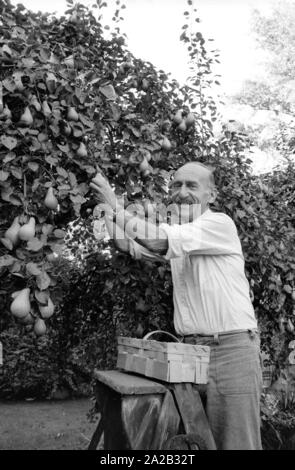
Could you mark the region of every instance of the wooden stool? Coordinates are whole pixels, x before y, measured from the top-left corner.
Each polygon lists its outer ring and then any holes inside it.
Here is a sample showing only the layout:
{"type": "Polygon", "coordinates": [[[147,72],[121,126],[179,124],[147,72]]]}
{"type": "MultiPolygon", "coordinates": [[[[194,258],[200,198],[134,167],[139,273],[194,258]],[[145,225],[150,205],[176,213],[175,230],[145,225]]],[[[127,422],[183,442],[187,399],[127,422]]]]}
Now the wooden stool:
{"type": "Polygon", "coordinates": [[[216,449],[215,444],[204,410],[198,390],[189,383],[174,384],[159,382],[132,374],[114,370],[110,371],[101,371],[95,370],[94,375],[96,380],[95,393],[101,416],[96,430],[89,445],[88,450],[95,450],[104,432],[104,450],[148,450],[171,449],[216,449]]]}

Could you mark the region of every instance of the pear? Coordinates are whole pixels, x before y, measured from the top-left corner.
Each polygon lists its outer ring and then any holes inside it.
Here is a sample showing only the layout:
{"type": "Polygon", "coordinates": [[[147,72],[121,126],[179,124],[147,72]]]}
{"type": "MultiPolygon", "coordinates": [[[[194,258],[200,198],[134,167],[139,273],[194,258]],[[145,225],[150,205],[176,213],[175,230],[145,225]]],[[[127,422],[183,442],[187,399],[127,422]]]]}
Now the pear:
{"type": "Polygon", "coordinates": [[[193,113],[188,113],[187,117],[186,115],[185,123],[187,127],[189,127],[193,125],[195,121],[195,119],[193,113]]]}
{"type": "Polygon", "coordinates": [[[19,225],[19,219],[17,215],[14,220],[11,226],[6,230],[5,234],[5,238],[7,238],[12,242],[13,246],[15,246],[19,240],[19,235],[18,237],[19,230],[21,227],[20,223],[19,225]]]}
{"type": "Polygon", "coordinates": [[[74,11],[70,17],[69,20],[70,23],[77,24],[78,22],[78,16],[76,12],[74,11]]]}
{"type": "Polygon", "coordinates": [[[12,303],[10,307],[10,310],[12,314],[16,317],[21,318],[25,317],[29,314],[31,309],[30,300],[29,295],[30,297],[30,289],[28,288],[23,288],[15,298],[12,303]]]}
{"type": "Polygon", "coordinates": [[[43,306],[39,305],[39,310],[43,319],[47,319],[51,317],[53,315],[55,307],[50,297],[49,296],[47,306],[43,306]]]}
{"type": "Polygon", "coordinates": [[[142,338],[143,337],[144,329],[143,325],[140,323],[139,323],[136,330],[134,334],[135,334],[135,337],[140,338],[142,338]]]}
{"type": "Polygon", "coordinates": [[[46,100],[45,99],[42,103],[42,111],[43,113],[46,117],[50,115],[51,114],[51,110],[46,100]]]}
{"type": "Polygon", "coordinates": [[[9,250],[13,250],[13,245],[10,239],[6,238],[2,238],[0,239],[2,244],[9,250]]]}
{"type": "Polygon", "coordinates": [[[162,149],[168,151],[170,150],[172,146],[168,138],[166,137],[165,136],[161,142],[161,145],[162,149]]]}
{"type": "Polygon", "coordinates": [[[82,157],[87,157],[88,154],[87,151],[85,144],[82,142],[81,142],[79,147],[77,151],[77,156],[82,157]]]}
{"type": "Polygon", "coordinates": [[[14,299],[18,296],[21,291],[22,290],[20,290],[13,292],[11,295],[12,299],[14,299]]]}
{"type": "Polygon", "coordinates": [[[78,121],[79,117],[77,112],[74,107],[69,107],[67,115],[67,119],[70,121],[78,121]]]}
{"type": "Polygon", "coordinates": [[[52,210],[54,210],[56,209],[58,205],[58,201],[54,194],[53,189],[52,187],[49,187],[45,198],[44,203],[46,207],[52,210]]]}
{"type": "Polygon", "coordinates": [[[40,318],[38,318],[35,322],[34,327],[34,331],[37,336],[41,336],[45,334],[46,330],[46,325],[44,320],[40,318]]]}
{"type": "Polygon", "coordinates": [[[29,126],[33,124],[33,119],[32,115],[28,106],[27,106],[24,111],[20,118],[20,120],[19,122],[24,125],[29,126]]]}
{"type": "Polygon", "coordinates": [[[142,89],[146,91],[149,87],[149,82],[144,78],[142,81],[142,89]]]}
{"type": "Polygon", "coordinates": [[[140,171],[143,172],[150,169],[150,166],[146,158],[145,156],[139,166],[140,171]]]}
{"type": "Polygon", "coordinates": [[[34,94],[31,98],[30,104],[36,109],[36,111],[40,112],[41,110],[41,105],[37,99],[37,98],[34,94]]]}
{"type": "Polygon", "coordinates": [[[19,230],[18,235],[21,240],[27,241],[35,237],[35,221],[34,217],[29,218],[29,222],[23,225],[19,230]]]}
{"type": "Polygon", "coordinates": [[[176,124],[180,124],[182,121],[182,111],[181,109],[177,111],[173,118],[173,120],[176,124]]]}
{"type": "Polygon", "coordinates": [[[184,120],[182,120],[180,124],[179,123],[178,128],[182,131],[186,131],[187,128],[186,124],[184,120]]]}

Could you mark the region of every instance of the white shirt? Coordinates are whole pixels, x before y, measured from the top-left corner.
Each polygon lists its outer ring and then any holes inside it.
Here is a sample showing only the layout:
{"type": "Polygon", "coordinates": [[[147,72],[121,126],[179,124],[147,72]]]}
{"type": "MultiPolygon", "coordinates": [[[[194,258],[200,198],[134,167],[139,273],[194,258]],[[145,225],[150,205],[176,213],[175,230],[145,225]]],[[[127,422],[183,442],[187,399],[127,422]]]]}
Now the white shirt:
{"type": "MultiPolygon", "coordinates": [[[[249,292],[249,284],[246,278],[244,268],[244,259],[241,246],[236,227],[232,219],[225,214],[213,212],[209,209],[191,223],[180,225],[161,224],[160,227],[167,233],[169,247],[164,259],[170,260],[173,284],[174,320],[175,330],[179,335],[200,334],[208,334],[236,330],[257,328],[257,323],[249,292]]],[[[161,257],[150,252],[130,239],[130,254],[136,258],[155,259],[161,259],[161,257]]]]}

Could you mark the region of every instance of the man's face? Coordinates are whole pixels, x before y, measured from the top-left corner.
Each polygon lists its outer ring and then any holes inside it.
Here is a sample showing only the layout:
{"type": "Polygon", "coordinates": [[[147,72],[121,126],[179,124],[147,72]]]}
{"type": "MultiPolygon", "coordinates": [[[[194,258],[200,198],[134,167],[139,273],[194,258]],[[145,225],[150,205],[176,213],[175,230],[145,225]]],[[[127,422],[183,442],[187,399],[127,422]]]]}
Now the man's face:
{"type": "Polygon", "coordinates": [[[173,181],[170,185],[170,194],[172,203],[174,203],[180,212],[181,218],[180,223],[187,223],[192,221],[207,209],[209,200],[211,201],[213,194],[209,179],[210,173],[206,168],[193,164],[187,164],[176,171],[173,181]]]}

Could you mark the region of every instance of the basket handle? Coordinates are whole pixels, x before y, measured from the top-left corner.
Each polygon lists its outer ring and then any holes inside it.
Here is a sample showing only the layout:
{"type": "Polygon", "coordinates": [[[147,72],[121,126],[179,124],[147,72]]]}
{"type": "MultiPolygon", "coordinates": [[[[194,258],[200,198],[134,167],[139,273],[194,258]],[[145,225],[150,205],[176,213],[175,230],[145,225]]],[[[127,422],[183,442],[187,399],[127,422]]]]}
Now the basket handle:
{"type": "Polygon", "coordinates": [[[162,330],[157,330],[150,332],[146,334],[143,338],[145,340],[149,339],[152,335],[159,333],[167,335],[174,339],[175,341],[181,343],[182,341],[183,340],[179,340],[177,337],[170,333],[162,330]]]}

